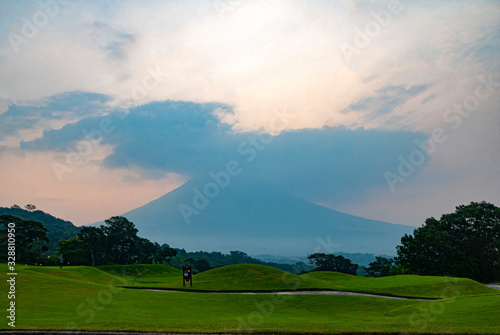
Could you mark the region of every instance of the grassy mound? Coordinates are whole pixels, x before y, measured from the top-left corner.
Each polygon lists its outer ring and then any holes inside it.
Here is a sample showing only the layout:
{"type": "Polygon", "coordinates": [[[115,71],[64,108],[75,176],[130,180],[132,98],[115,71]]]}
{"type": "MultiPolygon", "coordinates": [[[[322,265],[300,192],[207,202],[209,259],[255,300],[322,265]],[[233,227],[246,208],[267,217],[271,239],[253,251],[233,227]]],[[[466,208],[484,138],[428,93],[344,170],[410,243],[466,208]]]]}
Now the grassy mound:
{"type": "Polygon", "coordinates": [[[288,290],[298,288],[293,284],[299,281],[299,276],[294,275],[284,271],[270,267],[261,265],[245,264],[231,265],[209,270],[198,274],[193,277],[193,283],[196,288],[210,290],[288,290]]]}
{"type": "Polygon", "coordinates": [[[449,296],[489,294],[495,294],[500,293],[496,290],[488,287],[470,279],[432,276],[401,275],[377,278],[359,277],[331,272],[313,272],[300,276],[305,281],[301,287],[306,288],[320,288],[358,292],[384,294],[402,296],[433,298],[443,298],[449,296]]]}
{"type": "Polygon", "coordinates": [[[339,281],[344,281],[355,280],[361,278],[356,276],[337,272],[323,271],[319,271],[315,272],[311,272],[301,275],[301,277],[305,279],[322,280],[330,282],[339,281]]]}
{"type": "MultiPolygon", "coordinates": [[[[270,267],[261,265],[245,264],[231,265],[217,268],[206,271],[193,276],[193,289],[199,290],[220,291],[251,290],[288,290],[298,288],[295,283],[299,282],[299,276],[294,275],[287,272],[270,267]]],[[[191,290],[190,286],[183,287],[182,276],[182,270],[173,269],[177,271],[171,273],[170,281],[155,281],[154,279],[148,280],[147,276],[141,277],[136,281],[138,287],[143,284],[146,284],[142,286],[164,288],[181,288],[191,290]]]]}

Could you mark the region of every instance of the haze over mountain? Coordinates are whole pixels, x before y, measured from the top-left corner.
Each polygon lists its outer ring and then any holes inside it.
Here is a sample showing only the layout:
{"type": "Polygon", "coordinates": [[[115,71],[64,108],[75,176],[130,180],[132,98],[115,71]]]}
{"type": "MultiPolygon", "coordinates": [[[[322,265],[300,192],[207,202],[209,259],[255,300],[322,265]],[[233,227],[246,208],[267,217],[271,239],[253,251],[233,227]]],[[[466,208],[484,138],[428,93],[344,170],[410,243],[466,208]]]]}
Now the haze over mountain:
{"type": "Polygon", "coordinates": [[[228,184],[223,188],[216,188],[210,179],[193,179],[180,187],[145,205],[122,215],[134,223],[142,236],[163,243],[192,250],[222,251],[239,250],[252,254],[263,253],[286,255],[303,255],[315,252],[361,252],[394,255],[396,246],[405,233],[411,233],[415,227],[392,224],[385,222],[371,220],[346,214],[314,204],[243,177],[233,176],[230,182],[224,181],[221,185],[228,184]],[[207,184],[213,192],[203,192],[207,184]]]}

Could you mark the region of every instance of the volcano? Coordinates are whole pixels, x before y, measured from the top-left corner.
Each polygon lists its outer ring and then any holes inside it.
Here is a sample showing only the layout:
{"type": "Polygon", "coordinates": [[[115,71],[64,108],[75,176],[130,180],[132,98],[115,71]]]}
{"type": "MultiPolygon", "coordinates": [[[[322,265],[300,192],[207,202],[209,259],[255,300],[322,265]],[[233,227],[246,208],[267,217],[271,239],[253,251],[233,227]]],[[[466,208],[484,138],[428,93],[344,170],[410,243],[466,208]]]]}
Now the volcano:
{"type": "Polygon", "coordinates": [[[208,177],[207,179],[192,179],[178,188],[151,202],[121,215],[134,223],[139,231],[139,236],[162,243],[192,251],[199,250],[228,252],[232,250],[239,250],[250,254],[305,255],[315,252],[334,253],[339,251],[392,255],[396,254],[395,246],[399,244],[402,236],[412,233],[415,227],[407,226],[372,220],[343,213],[307,201],[259,183],[241,178],[217,183],[208,177]]]}

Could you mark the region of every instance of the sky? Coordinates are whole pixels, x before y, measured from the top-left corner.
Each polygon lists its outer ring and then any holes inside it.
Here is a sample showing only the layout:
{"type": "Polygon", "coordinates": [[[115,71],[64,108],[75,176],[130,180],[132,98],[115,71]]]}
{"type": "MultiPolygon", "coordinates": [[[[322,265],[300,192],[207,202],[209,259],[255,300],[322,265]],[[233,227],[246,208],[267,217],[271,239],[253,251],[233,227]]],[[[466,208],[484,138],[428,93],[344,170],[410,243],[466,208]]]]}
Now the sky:
{"type": "Polygon", "coordinates": [[[500,206],[500,1],[360,1],[228,0],[188,1],[0,1],[0,206],[34,204],[40,209],[81,226],[121,214],[145,204],[195,178],[202,178],[224,169],[234,159],[245,161],[244,175],[314,203],[354,215],[400,224],[420,226],[426,218],[452,212],[457,205],[484,200],[500,206]]]}

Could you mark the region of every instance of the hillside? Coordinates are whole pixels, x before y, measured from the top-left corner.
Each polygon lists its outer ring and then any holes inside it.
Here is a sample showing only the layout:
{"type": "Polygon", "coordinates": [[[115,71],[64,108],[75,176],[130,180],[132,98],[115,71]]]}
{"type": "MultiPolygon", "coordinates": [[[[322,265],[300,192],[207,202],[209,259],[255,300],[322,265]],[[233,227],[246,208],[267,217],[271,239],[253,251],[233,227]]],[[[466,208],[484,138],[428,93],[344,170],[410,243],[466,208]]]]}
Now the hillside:
{"type": "Polygon", "coordinates": [[[36,221],[42,223],[44,227],[48,229],[47,237],[49,238],[49,249],[52,251],[57,250],[57,242],[62,239],[68,239],[77,235],[80,230],[80,228],[73,225],[71,222],[60,219],[53,216],[40,210],[29,211],[19,208],[14,208],[0,207],[0,215],[10,215],[18,217],[24,220],[36,221]]]}
{"type": "Polygon", "coordinates": [[[413,233],[414,227],[394,224],[357,217],[314,204],[250,180],[239,178],[232,181],[215,196],[209,199],[207,204],[185,219],[179,208],[183,206],[195,207],[193,201],[197,190],[203,190],[210,180],[192,180],[163,196],[143,206],[121,215],[134,222],[141,235],[152,240],[188,250],[199,250],[228,252],[232,250],[241,250],[250,254],[264,253],[283,255],[304,255],[316,252],[354,252],[395,255],[395,247],[405,233],[413,233]]]}

